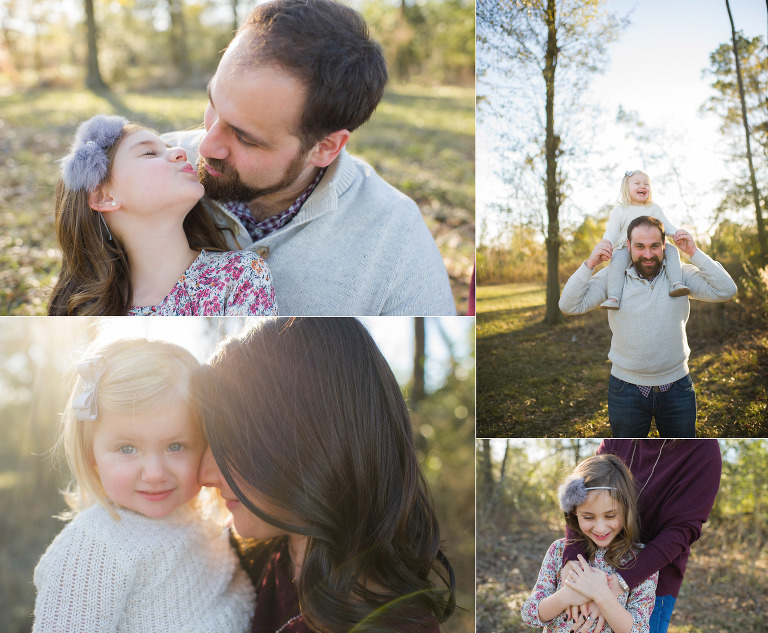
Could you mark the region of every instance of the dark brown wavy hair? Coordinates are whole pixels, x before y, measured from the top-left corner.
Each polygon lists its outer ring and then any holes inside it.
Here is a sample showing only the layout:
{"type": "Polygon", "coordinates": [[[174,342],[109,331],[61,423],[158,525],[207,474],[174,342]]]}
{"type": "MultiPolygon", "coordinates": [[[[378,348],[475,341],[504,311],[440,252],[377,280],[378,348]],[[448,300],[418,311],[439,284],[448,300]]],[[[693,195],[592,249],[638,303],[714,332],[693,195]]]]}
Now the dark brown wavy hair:
{"type": "MultiPolygon", "coordinates": [[[[90,208],[88,192],[84,190],[70,191],[60,177],[55,190],[55,231],[62,254],[62,267],[49,302],[48,314],[54,316],[87,315],[125,315],[130,307],[132,298],[131,277],[125,247],[115,235],[110,238],[99,213],[90,208]]],[[[226,231],[233,234],[231,227],[217,225],[200,201],[196,204],[185,218],[183,225],[190,248],[227,251],[226,231]]],[[[133,123],[125,125],[119,138],[107,151],[109,168],[105,182],[109,179],[115,155],[122,140],[134,132],[149,128],[133,123]]]]}
{"type": "Polygon", "coordinates": [[[352,132],[369,119],[382,97],[388,78],[385,58],[381,46],[370,35],[368,27],[362,15],[353,9],[335,0],[275,0],[255,7],[247,17],[237,34],[242,39],[245,53],[238,62],[247,67],[276,65],[300,81],[306,89],[306,98],[298,132],[304,151],[309,149],[329,134],[344,129],[352,132]]]}
{"type": "Polygon", "coordinates": [[[451,566],[441,550],[439,527],[427,486],[417,460],[408,409],[392,371],[363,324],[352,318],[267,319],[241,336],[227,341],[207,367],[202,368],[194,383],[213,456],[229,486],[253,514],[284,531],[309,537],[296,587],[304,619],[314,630],[331,633],[424,630],[429,624],[446,620],[455,609],[455,583],[451,566]],[[297,517],[293,525],[259,508],[254,499],[261,498],[283,516],[297,517]]]}
{"type": "MultiPolygon", "coordinates": [[[[623,528],[606,549],[605,558],[606,562],[613,567],[627,567],[626,563],[622,563],[622,559],[633,553],[640,538],[640,525],[636,497],[637,493],[631,473],[622,460],[613,454],[600,454],[582,461],[571,474],[583,477],[586,487],[611,487],[607,491],[615,501],[622,518],[623,528]]],[[[575,534],[574,541],[582,545],[587,555],[588,560],[592,561],[597,550],[596,544],[584,534],[579,525],[575,510],[565,513],[566,524],[575,534]]]]}

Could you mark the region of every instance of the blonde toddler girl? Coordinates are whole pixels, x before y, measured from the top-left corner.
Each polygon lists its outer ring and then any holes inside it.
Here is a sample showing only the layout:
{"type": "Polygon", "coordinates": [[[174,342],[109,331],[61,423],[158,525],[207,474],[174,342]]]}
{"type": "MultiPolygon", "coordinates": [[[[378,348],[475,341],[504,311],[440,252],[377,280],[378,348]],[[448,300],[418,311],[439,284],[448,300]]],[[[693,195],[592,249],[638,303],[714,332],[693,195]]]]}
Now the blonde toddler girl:
{"type": "MultiPolygon", "coordinates": [[[[652,201],[652,193],[649,176],[639,170],[625,172],[620,189],[620,204],[612,209],[603,239],[611,242],[613,253],[609,265],[607,280],[607,290],[608,298],[599,306],[604,309],[619,309],[623,290],[624,273],[631,261],[627,240],[627,230],[631,221],[642,215],[654,217],[663,223],[666,235],[673,236],[679,231],[665,216],[660,207],[652,201]]],[[[675,297],[689,295],[691,291],[682,283],[682,270],[678,249],[674,246],[665,248],[664,260],[670,285],[669,295],[675,297]]]]}
{"type": "Polygon", "coordinates": [[[207,442],[190,392],[191,379],[199,364],[188,351],[168,343],[138,339],[117,341],[94,351],[77,366],[78,377],[63,418],[59,442],[74,478],[65,496],[72,519],[50,545],[33,572],[37,593],[33,633],[110,633],[244,633],[249,630],[254,607],[254,591],[230,545],[228,533],[199,500],[198,470],[207,442]]]}

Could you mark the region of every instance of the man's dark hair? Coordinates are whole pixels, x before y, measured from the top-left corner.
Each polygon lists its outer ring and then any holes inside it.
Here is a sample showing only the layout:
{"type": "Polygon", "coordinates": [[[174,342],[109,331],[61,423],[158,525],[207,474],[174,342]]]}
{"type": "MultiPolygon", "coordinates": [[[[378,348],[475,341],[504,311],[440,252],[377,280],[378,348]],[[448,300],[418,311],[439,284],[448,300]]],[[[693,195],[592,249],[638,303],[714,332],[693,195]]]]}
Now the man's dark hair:
{"type": "Polygon", "coordinates": [[[380,45],[370,36],[366,22],[358,12],[334,0],[276,0],[261,5],[252,10],[236,35],[242,39],[244,53],[238,63],[247,66],[259,67],[274,65],[283,69],[302,83],[306,90],[306,101],[297,133],[306,151],[330,133],[343,129],[353,131],[369,119],[379,102],[388,78],[385,59],[380,45]]]}
{"type": "Polygon", "coordinates": [[[631,244],[631,234],[635,227],[640,226],[645,226],[654,227],[660,230],[661,234],[661,242],[664,243],[665,239],[665,231],[663,223],[655,217],[647,216],[639,216],[631,221],[627,230],[627,239],[631,244]]]}

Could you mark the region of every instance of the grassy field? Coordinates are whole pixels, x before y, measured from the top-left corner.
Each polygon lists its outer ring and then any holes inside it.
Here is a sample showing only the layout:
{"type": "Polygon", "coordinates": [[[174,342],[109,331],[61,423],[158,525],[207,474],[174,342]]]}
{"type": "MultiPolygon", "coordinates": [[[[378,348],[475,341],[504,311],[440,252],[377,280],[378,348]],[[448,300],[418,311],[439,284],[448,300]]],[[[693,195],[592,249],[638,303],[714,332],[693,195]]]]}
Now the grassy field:
{"type": "MultiPolygon", "coordinates": [[[[43,90],[0,96],[0,153],[3,157],[3,175],[0,184],[0,315],[37,315],[46,313],[47,297],[58,273],[60,258],[53,230],[53,191],[57,177],[57,160],[65,154],[78,123],[96,113],[116,113],[163,131],[191,128],[201,123],[206,102],[205,91],[96,94],[85,90],[43,90]]],[[[469,282],[474,261],[474,97],[472,88],[405,86],[392,85],[371,121],[353,135],[348,149],[371,163],[384,179],[417,201],[440,249],[450,277],[458,312],[466,313],[469,282]]]]}
{"type": "MultiPolygon", "coordinates": [[[[552,327],[543,324],[545,308],[544,286],[532,284],[508,284],[478,287],[477,301],[477,437],[610,437],[607,409],[607,386],[610,368],[607,358],[611,338],[606,314],[600,310],[569,318],[560,326],[552,327]]],[[[689,364],[697,393],[698,408],[697,435],[701,437],[763,437],[768,435],[768,331],[743,330],[733,323],[730,304],[707,304],[692,300],[687,330],[691,353],[689,364]]]]}

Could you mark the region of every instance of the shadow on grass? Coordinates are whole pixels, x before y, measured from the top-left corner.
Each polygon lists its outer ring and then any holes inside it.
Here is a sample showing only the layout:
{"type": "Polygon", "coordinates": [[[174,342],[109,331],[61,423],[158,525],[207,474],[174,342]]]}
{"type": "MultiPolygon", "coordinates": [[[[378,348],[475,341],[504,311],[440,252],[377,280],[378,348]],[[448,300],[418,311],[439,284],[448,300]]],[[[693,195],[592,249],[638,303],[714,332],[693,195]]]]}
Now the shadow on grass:
{"type": "MultiPolygon", "coordinates": [[[[607,385],[611,365],[607,359],[611,338],[606,316],[600,310],[567,319],[560,325],[552,327],[543,323],[545,310],[543,290],[513,284],[479,289],[477,332],[477,437],[596,437],[611,436],[607,415],[607,385]]],[[[768,434],[768,331],[739,331],[733,306],[692,301],[687,332],[692,351],[689,367],[697,392],[697,436],[702,437],[763,437],[768,434]]]]}
{"type": "MultiPolygon", "coordinates": [[[[551,327],[543,323],[545,308],[543,299],[538,305],[496,310],[477,318],[477,437],[561,437],[604,436],[609,434],[605,401],[609,367],[605,361],[610,339],[604,314],[593,313],[577,319],[567,319],[561,326],[551,327]]],[[[529,289],[527,299],[534,295],[529,289]]],[[[516,301],[521,297],[513,294],[516,301]]]]}

